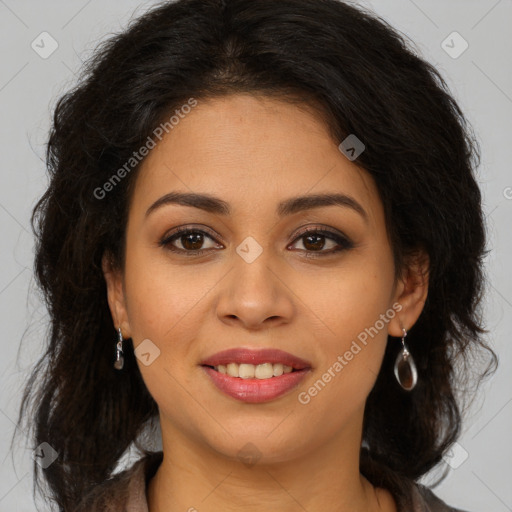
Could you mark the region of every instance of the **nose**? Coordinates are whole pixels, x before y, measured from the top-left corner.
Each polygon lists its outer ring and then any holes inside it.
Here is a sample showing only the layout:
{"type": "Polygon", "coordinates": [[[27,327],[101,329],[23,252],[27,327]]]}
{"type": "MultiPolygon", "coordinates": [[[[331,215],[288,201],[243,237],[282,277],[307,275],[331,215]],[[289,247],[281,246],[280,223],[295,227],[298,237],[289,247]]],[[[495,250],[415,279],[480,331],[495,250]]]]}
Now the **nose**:
{"type": "Polygon", "coordinates": [[[217,303],[217,316],[223,322],[230,325],[239,325],[248,330],[255,331],[286,324],[291,322],[296,309],[294,302],[294,295],[286,281],[286,269],[271,261],[269,257],[269,251],[265,251],[256,259],[249,263],[237,254],[234,255],[234,265],[219,289],[219,295],[217,303]]]}

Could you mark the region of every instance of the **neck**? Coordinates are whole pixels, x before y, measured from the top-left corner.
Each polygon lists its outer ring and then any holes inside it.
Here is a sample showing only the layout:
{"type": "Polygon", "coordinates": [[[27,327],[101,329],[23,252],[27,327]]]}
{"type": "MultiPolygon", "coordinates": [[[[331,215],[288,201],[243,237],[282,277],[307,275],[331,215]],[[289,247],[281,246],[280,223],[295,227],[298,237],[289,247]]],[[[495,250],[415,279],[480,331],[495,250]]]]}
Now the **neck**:
{"type": "Polygon", "coordinates": [[[257,450],[257,461],[247,457],[243,461],[225,456],[186,436],[180,431],[161,421],[164,458],[157,472],[150,482],[147,490],[149,512],[199,511],[204,512],[234,512],[243,509],[250,512],[295,512],[300,509],[315,512],[330,510],[338,512],[383,512],[396,511],[395,502],[388,491],[374,488],[359,472],[359,452],[360,442],[354,443],[354,434],[358,431],[346,432],[328,442],[320,443],[309,452],[275,461],[270,453],[257,450]]]}

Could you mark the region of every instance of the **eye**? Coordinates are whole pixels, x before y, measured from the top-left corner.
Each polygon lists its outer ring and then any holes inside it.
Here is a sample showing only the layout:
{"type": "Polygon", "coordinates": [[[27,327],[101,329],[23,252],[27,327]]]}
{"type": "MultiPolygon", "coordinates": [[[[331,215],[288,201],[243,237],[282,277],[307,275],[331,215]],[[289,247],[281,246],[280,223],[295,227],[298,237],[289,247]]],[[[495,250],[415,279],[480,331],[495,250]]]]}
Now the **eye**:
{"type": "MultiPolygon", "coordinates": [[[[214,242],[214,237],[204,230],[187,227],[189,228],[179,228],[174,231],[165,237],[160,241],[160,245],[173,252],[185,254],[187,256],[199,255],[209,251],[201,248],[207,239],[214,242]],[[182,246],[180,247],[175,246],[175,242],[182,246]]],[[[206,249],[217,248],[222,248],[224,247],[220,244],[213,243],[213,245],[206,249]]]]}
{"type": "Polygon", "coordinates": [[[307,251],[306,257],[321,257],[331,255],[354,247],[354,245],[347,237],[336,232],[324,229],[319,229],[314,227],[303,230],[295,240],[293,246],[299,241],[302,243],[303,249],[300,249],[307,251]],[[331,250],[323,250],[328,245],[331,250]]]}

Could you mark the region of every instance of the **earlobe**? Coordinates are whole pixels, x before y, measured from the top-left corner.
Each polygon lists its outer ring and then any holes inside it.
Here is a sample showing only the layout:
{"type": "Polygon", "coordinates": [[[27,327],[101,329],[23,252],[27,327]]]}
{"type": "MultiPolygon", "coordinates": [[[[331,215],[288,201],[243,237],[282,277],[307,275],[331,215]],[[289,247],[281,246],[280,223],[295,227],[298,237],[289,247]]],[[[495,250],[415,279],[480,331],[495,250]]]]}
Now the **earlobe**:
{"type": "Polygon", "coordinates": [[[401,306],[400,312],[390,321],[388,331],[389,335],[396,337],[400,337],[404,334],[402,329],[410,330],[416,322],[422,312],[428,295],[429,275],[429,259],[428,254],[424,251],[417,251],[414,255],[410,257],[409,262],[400,280],[400,284],[397,288],[395,299],[401,306]]]}
{"type": "Polygon", "coordinates": [[[107,290],[107,298],[114,326],[116,330],[120,327],[125,338],[131,337],[131,332],[128,320],[124,293],[122,273],[113,263],[110,253],[104,253],[102,260],[102,269],[106,284],[107,290]]]}

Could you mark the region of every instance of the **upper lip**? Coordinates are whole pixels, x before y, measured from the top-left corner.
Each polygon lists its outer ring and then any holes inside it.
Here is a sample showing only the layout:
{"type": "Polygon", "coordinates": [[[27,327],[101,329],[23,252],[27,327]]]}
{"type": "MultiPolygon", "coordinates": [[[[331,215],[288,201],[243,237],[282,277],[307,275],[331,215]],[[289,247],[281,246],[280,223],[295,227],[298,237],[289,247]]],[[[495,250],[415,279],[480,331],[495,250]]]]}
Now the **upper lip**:
{"type": "Polygon", "coordinates": [[[200,365],[209,366],[227,365],[229,363],[243,363],[256,365],[266,363],[278,364],[279,363],[289,366],[297,370],[307,369],[311,367],[310,363],[302,359],[287,352],[277,349],[260,349],[254,350],[243,348],[234,348],[219,352],[202,361],[200,365]]]}

